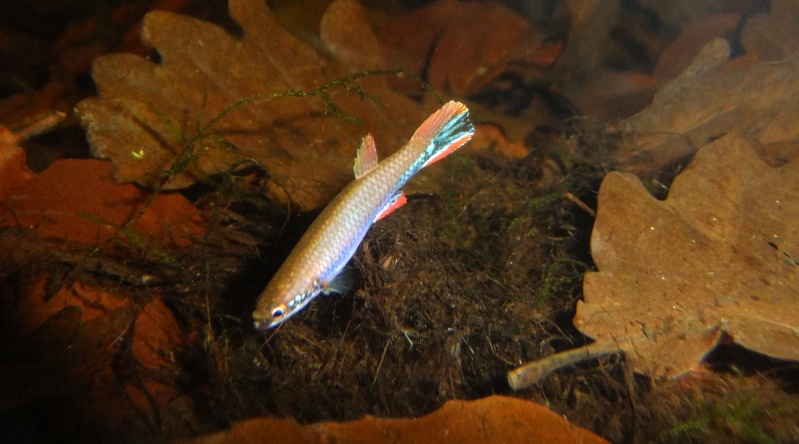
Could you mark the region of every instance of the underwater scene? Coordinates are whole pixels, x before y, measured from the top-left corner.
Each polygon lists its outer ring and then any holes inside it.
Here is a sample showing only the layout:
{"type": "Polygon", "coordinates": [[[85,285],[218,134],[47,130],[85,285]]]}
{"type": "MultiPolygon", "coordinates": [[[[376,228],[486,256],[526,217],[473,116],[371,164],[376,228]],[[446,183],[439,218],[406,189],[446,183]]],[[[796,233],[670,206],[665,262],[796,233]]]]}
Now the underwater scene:
{"type": "Polygon", "coordinates": [[[770,443],[799,442],[799,114],[799,8],[787,0],[688,1],[620,0],[43,0],[7,0],[0,13],[0,442],[54,442],[503,443],[770,443]]]}

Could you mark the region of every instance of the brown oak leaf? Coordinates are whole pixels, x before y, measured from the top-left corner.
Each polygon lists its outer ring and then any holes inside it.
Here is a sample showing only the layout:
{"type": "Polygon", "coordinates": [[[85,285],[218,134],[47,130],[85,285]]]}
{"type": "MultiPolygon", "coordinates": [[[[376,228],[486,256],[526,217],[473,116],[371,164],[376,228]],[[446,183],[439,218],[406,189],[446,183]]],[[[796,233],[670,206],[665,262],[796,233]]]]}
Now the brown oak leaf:
{"type": "Polygon", "coordinates": [[[783,142],[799,140],[799,132],[795,123],[799,114],[799,84],[796,73],[799,68],[799,53],[778,62],[757,62],[735,67],[729,60],[730,48],[725,40],[717,39],[708,43],[685,71],[658,91],[649,107],[620,123],[619,128],[631,137],[629,143],[617,156],[627,170],[641,174],[661,170],[693,154],[698,148],[735,130],[755,144],[765,157],[770,157],[777,163],[792,159],[798,152],[773,154],[783,142]]]}
{"type": "Polygon", "coordinates": [[[141,210],[142,214],[130,228],[150,240],[181,246],[187,245],[204,232],[204,223],[198,211],[188,199],[178,193],[161,193],[145,208],[151,194],[132,184],[115,184],[110,179],[110,163],[96,159],[64,159],[57,161],[38,175],[27,168],[25,152],[18,144],[20,136],[13,134],[0,125],[0,221],[0,227],[20,227],[34,230],[45,236],[87,244],[93,244],[106,240],[141,210]]]}
{"type": "Polygon", "coordinates": [[[499,396],[491,396],[474,401],[451,400],[447,402],[438,410],[418,418],[403,419],[367,417],[349,422],[324,422],[302,426],[292,419],[257,418],[235,424],[230,430],[183,441],[185,443],[224,443],[257,442],[267,436],[276,441],[294,444],[316,443],[320,442],[359,443],[385,442],[388,436],[394,442],[529,442],[554,444],[559,443],[607,443],[604,439],[569,422],[561,416],[535,403],[514,398],[499,396]]]}
{"type": "Polygon", "coordinates": [[[552,64],[563,49],[563,43],[549,43],[541,41],[527,21],[501,4],[489,2],[467,2],[455,0],[440,0],[392,19],[381,28],[380,38],[391,60],[420,74],[426,73],[428,82],[437,89],[464,95],[477,91],[503,72],[511,61],[523,62],[528,66],[546,67],[552,64]]]}
{"type": "Polygon", "coordinates": [[[747,51],[755,54],[762,60],[777,61],[789,56],[799,50],[799,12],[798,8],[799,4],[798,0],[772,0],[769,12],[757,15],[749,19],[741,31],[741,43],[747,51]]]}
{"type": "Polygon", "coordinates": [[[654,376],[674,376],[693,368],[714,345],[721,332],[727,333],[739,345],[781,359],[799,360],[799,166],[796,161],[779,168],[772,168],[763,163],[744,139],[733,134],[708,145],[698,153],[690,166],[675,179],[666,201],[655,200],[634,176],[621,173],[609,173],[600,188],[598,213],[591,242],[592,254],[600,272],[587,273],[584,283],[585,302],[578,303],[575,325],[598,342],[611,342],[627,352],[636,369],[654,376]]]}
{"type": "MultiPolygon", "coordinates": [[[[165,357],[174,356],[183,341],[177,321],[172,313],[160,299],[154,299],[143,307],[133,303],[129,295],[120,295],[118,291],[112,293],[80,283],[63,289],[48,299],[46,276],[31,284],[16,310],[3,310],[3,320],[6,327],[0,349],[8,359],[0,360],[1,387],[4,394],[0,408],[13,409],[25,404],[59,406],[73,414],[72,420],[94,431],[116,429],[126,418],[144,415],[154,424],[161,409],[165,409],[177,396],[175,388],[176,365],[165,357]],[[126,362],[123,368],[114,362],[126,362]],[[126,355],[129,346],[132,352],[126,355]]],[[[55,436],[66,432],[60,429],[49,431],[55,436]]],[[[66,430],[75,425],[63,424],[66,430]]]]}
{"type": "Polygon", "coordinates": [[[599,189],[597,217],[591,239],[591,252],[599,271],[586,274],[584,281],[584,302],[578,302],[574,325],[596,341],[589,346],[557,354],[514,370],[507,376],[512,387],[519,389],[535,383],[556,368],[608,353],[624,351],[636,371],[655,377],[673,377],[693,369],[723,337],[754,351],[784,360],[799,360],[799,160],[775,169],[765,164],[743,137],[733,133],[702,148],[689,166],[674,180],[667,200],[657,201],[631,173],[609,172],[599,189]]]}
{"type": "Polygon", "coordinates": [[[310,91],[353,72],[384,68],[382,52],[360,6],[353,0],[337,0],[330,5],[321,20],[321,45],[306,43],[282,28],[262,0],[229,0],[230,14],[243,28],[243,37],[238,38],[216,25],[174,13],[155,11],[145,15],[141,38],[160,54],[160,64],[132,54],[114,54],[96,59],[92,71],[100,96],[81,101],[76,110],[87,131],[94,156],[112,159],[116,180],[133,181],[151,186],[159,183],[163,173],[175,165],[186,140],[201,134],[192,144],[190,167],[170,177],[166,188],[182,188],[209,174],[223,172],[242,161],[255,161],[269,171],[274,192],[306,209],[323,205],[352,178],[351,165],[359,141],[366,132],[373,132],[382,156],[404,143],[427,113],[419,104],[390,90],[384,77],[372,76],[326,91],[339,110],[362,121],[359,126],[332,115],[321,96],[257,100],[233,109],[204,132],[197,133],[227,106],[245,97],[288,91],[310,91]]]}

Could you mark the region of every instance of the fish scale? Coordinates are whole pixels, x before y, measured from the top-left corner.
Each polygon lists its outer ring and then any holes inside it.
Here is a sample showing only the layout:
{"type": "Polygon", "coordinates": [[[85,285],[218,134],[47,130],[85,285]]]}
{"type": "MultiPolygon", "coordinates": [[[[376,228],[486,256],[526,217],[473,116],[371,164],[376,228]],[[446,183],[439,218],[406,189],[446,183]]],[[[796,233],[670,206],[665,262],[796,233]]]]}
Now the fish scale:
{"type": "Polygon", "coordinates": [[[429,117],[417,130],[406,145],[378,164],[374,143],[370,135],[364,137],[353,167],[357,178],[341,191],[320,214],[306,232],[258,298],[253,316],[255,328],[262,329],[275,327],[299,311],[319,294],[337,290],[333,282],[350,259],[373,223],[405,203],[405,197],[401,189],[414,174],[424,167],[444,157],[467,142],[475,132],[467,109],[462,103],[451,101],[429,117]]]}

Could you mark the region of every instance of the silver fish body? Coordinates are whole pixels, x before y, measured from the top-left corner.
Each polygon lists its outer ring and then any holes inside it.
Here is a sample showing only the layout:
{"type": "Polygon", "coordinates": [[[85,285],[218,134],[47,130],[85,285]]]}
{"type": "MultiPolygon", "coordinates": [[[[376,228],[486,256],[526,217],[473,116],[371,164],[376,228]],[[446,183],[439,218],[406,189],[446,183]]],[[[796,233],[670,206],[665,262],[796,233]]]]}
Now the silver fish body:
{"type": "Polygon", "coordinates": [[[351,258],[373,223],[405,203],[405,197],[400,188],[420,169],[444,157],[467,142],[475,132],[468,111],[462,103],[452,101],[446,104],[422,124],[408,143],[379,164],[371,135],[365,137],[357,155],[354,168],[356,179],[343,189],[327,206],[309,228],[258,298],[253,315],[255,329],[265,329],[275,327],[300,310],[319,294],[332,290],[331,284],[351,258]]]}

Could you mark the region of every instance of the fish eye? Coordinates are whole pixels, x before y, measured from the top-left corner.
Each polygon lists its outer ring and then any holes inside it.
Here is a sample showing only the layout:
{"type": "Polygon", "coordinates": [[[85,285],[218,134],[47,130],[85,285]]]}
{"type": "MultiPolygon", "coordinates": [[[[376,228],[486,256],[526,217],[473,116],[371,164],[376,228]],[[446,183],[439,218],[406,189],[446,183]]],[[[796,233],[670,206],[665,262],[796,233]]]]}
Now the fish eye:
{"type": "Polygon", "coordinates": [[[286,313],[285,305],[281,305],[275,308],[271,311],[271,315],[273,318],[277,318],[281,317],[286,313]]]}

